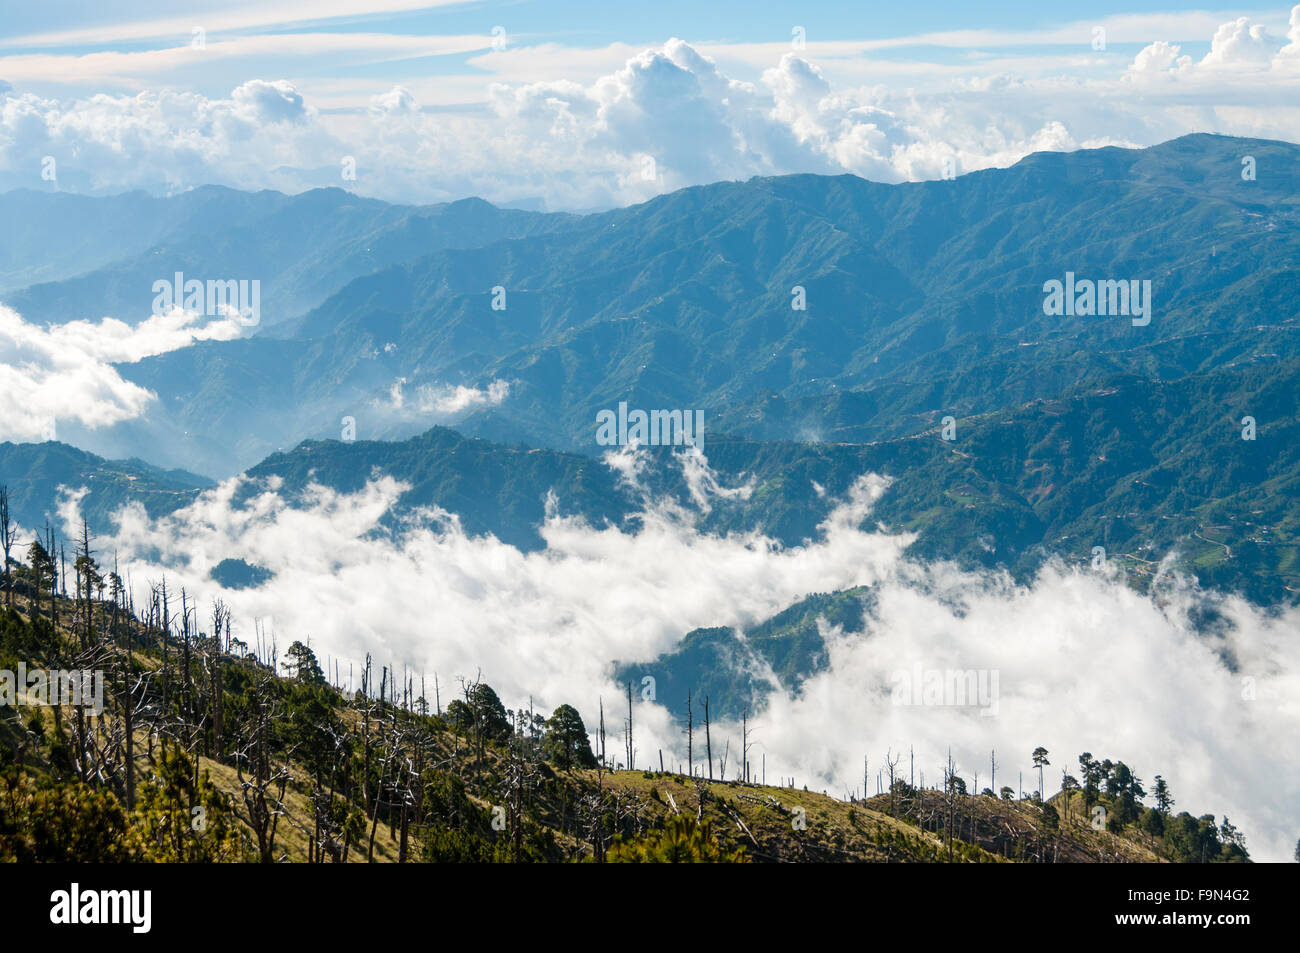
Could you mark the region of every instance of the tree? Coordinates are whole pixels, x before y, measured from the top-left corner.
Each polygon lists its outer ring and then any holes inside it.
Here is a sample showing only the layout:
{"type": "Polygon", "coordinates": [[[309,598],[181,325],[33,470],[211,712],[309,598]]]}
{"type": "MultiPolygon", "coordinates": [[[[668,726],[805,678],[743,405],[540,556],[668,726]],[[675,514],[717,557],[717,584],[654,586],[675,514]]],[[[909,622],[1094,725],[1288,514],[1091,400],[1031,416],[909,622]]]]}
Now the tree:
{"type": "Polygon", "coordinates": [[[1062,775],[1061,790],[1063,797],[1064,813],[1066,821],[1068,825],[1070,814],[1070,799],[1073,792],[1079,790],[1079,783],[1073,776],[1062,770],[1062,775]]]}
{"type": "Polygon", "coordinates": [[[263,863],[274,862],[275,841],[280,818],[288,813],[283,799],[290,781],[289,760],[293,752],[277,736],[282,714],[280,704],[270,683],[271,675],[261,675],[261,682],[249,687],[249,707],[238,744],[233,754],[244,810],[236,812],[242,821],[251,828],[256,838],[259,860],[263,863]]]}
{"type": "MultiPolygon", "coordinates": [[[[897,817],[896,804],[897,781],[901,779],[897,778],[897,766],[901,758],[901,753],[896,756],[892,754],[892,748],[888,748],[886,753],[885,764],[889,780],[890,815],[897,817]]],[[[863,792],[864,798],[868,795],[864,780],[864,788],[863,792]]],[[[864,772],[865,770],[865,758],[864,760],[864,772]]]]}
{"type": "Polygon", "coordinates": [[[1032,754],[1033,763],[1039,772],[1040,776],[1039,801],[1042,801],[1045,796],[1043,776],[1043,767],[1051,765],[1047,757],[1048,751],[1044,747],[1040,746],[1035,748],[1032,754]]]}
{"type": "Polygon", "coordinates": [[[625,727],[626,768],[631,771],[634,765],[635,751],[633,740],[633,716],[632,685],[630,681],[626,684],[628,711],[625,727]]]}
{"type": "Polygon", "coordinates": [[[88,525],[83,518],[83,535],[74,559],[74,567],[75,579],[74,588],[77,599],[80,603],[83,616],[80,622],[82,644],[83,648],[94,643],[93,622],[93,601],[96,591],[102,592],[104,580],[90,547],[90,539],[88,525]]]}
{"type": "Polygon", "coordinates": [[[706,693],[704,701],[704,716],[706,748],[706,755],[708,762],[708,774],[709,780],[713,780],[713,765],[710,730],[710,702],[709,697],[706,693]]]}
{"type": "Polygon", "coordinates": [[[155,779],[143,787],[135,814],[137,823],[154,859],[165,862],[219,862],[245,859],[239,830],[235,825],[230,796],[221,793],[210,780],[206,771],[198,777],[190,758],[178,749],[174,749],[160,762],[155,779]]]}
{"type": "Polygon", "coordinates": [[[688,770],[688,776],[693,777],[694,773],[693,750],[693,734],[694,728],[692,702],[692,693],[688,691],[688,696],[686,701],[687,715],[687,726],[686,730],[688,745],[688,756],[687,760],[688,770]]]}
{"type": "Polygon", "coordinates": [[[311,685],[325,685],[325,679],[316,657],[310,647],[299,641],[294,641],[288,648],[284,665],[290,677],[301,683],[311,685]]]}
{"type": "Polygon", "coordinates": [[[13,765],[0,769],[0,863],[24,862],[71,863],[120,863],[148,860],[147,849],[119,801],[108,790],[98,790],[79,782],[61,783],[49,778],[34,777],[13,765]]]}
{"type": "Polygon", "coordinates": [[[1155,778],[1154,796],[1156,801],[1156,810],[1163,815],[1168,815],[1171,807],[1174,806],[1175,802],[1170,793],[1169,787],[1164,778],[1158,775],[1155,778]]]}
{"type": "Polygon", "coordinates": [[[1143,830],[1153,837],[1158,838],[1162,837],[1165,832],[1165,815],[1158,810],[1147,810],[1143,816],[1140,825],[1143,830]]]}
{"type": "Polygon", "coordinates": [[[33,577],[34,591],[34,615],[39,615],[42,594],[47,579],[52,578],[56,568],[54,559],[40,541],[36,538],[29,547],[27,560],[33,577]]]}
{"type": "Polygon", "coordinates": [[[1102,774],[1100,766],[1089,752],[1085,752],[1078,757],[1080,767],[1082,790],[1086,812],[1090,810],[1096,804],[1100,793],[1099,785],[1102,774]]]}
{"type": "Polygon", "coordinates": [[[546,722],[546,733],[543,743],[543,750],[547,757],[561,768],[568,771],[574,768],[596,768],[596,762],[584,724],[578,710],[567,704],[561,704],[546,722]]]}
{"type": "Polygon", "coordinates": [[[1230,846],[1236,846],[1244,848],[1245,842],[1244,837],[1236,827],[1231,824],[1226,814],[1220,827],[1220,835],[1225,847],[1230,846]]]}
{"type": "Polygon", "coordinates": [[[464,688],[465,699],[452,701],[447,708],[447,717],[454,726],[463,731],[473,732],[484,740],[504,740],[511,735],[511,727],[504,707],[494,690],[485,683],[477,682],[464,688]]]}
{"type": "MultiPolygon", "coordinates": [[[[1121,826],[1137,818],[1137,802],[1146,796],[1140,781],[1122,761],[1111,765],[1106,781],[1107,792],[1114,800],[1116,808],[1115,814],[1121,826]]],[[[1110,762],[1103,762],[1104,766],[1110,762]]]]}

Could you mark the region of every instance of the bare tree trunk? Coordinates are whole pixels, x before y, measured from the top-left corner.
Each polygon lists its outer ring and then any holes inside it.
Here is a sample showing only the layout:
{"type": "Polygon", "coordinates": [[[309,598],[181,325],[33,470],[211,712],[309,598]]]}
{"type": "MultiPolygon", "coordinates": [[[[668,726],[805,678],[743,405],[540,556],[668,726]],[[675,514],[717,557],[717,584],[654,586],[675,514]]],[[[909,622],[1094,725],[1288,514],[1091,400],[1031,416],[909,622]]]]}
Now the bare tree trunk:
{"type": "Polygon", "coordinates": [[[687,707],[688,719],[687,733],[688,739],[688,775],[694,777],[693,762],[693,722],[692,699],[691,692],[688,691],[687,707]]]}
{"type": "Polygon", "coordinates": [[[12,609],[13,605],[13,583],[11,569],[11,559],[10,555],[16,532],[16,526],[11,519],[9,500],[9,493],[7,485],[0,485],[0,545],[3,549],[3,572],[6,606],[12,609]]]}
{"type": "Polygon", "coordinates": [[[706,736],[706,756],[708,760],[708,777],[711,782],[713,779],[713,761],[711,751],[710,722],[710,701],[707,694],[704,701],[705,730],[706,736]]]}
{"type": "Polygon", "coordinates": [[[626,753],[627,757],[626,766],[628,770],[632,770],[634,757],[633,728],[632,687],[630,680],[627,684],[627,694],[628,710],[626,734],[626,753]]]}

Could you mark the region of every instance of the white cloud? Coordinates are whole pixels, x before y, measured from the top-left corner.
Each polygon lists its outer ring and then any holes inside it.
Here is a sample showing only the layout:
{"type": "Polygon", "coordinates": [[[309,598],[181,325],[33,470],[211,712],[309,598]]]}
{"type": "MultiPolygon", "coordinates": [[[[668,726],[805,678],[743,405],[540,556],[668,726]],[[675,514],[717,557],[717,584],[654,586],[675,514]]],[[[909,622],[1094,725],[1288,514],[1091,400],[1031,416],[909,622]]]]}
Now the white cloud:
{"type": "Polygon", "coordinates": [[[414,96],[411,91],[401,86],[397,86],[386,93],[373,96],[371,102],[371,111],[378,115],[385,116],[395,114],[410,114],[418,112],[419,107],[414,96]]]}
{"type": "Polygon", "coordinates": [[[1186,70],[1192,65],[1192,58],[1181,54],[1180,46],[1157,40],[1139,52],[1130,68],[1130,74],[1159,74],[1174,70],[1186,70]]]}
{"type": "Polygon", "coordinates": [[[132,51],[102,50],[73,55],[47,52],[11,54],[0,57],[0,68],[10,81],[47,87],[73,85],[105,90],[142,90],[154,83],[178,90],[200,83],[210,89],[218,77],[245,76],[254,71],[304,68],[310,71],[317,61],[327,61],[336,69],[374,65],[406,59],[469,53],[486,48],[492,39],[485,35],[435,36],[348,32],[344,33],[297,33],[206,39],[200,50],[191,45],[188,29],[180,45],[132,51]]]}
{"type": "Polygon", "coordinates": [[[302,97],[291,84],[283,80],[271,82],[252,80],[235,89],[232,94],[232,99],[237,107],[241,107],[257,121],[266,123],[302,121],[306,116],[302,97]]]}
{"type": "MultiPolygon", "coordinates": [[[[1111,43],[1163,28],[1170,32],[1131,57],[1088,51],[1085,31],[1077,54],[984,57],[939,63],[864,55],[861,44],[813,42],[800,52],[779,43],[749,47],[668,41],[662,48],[636,51],[621,45],[577,51],[549,44],[487,52],[470,60],[483,73],[431,82],[427,76],[349,95],[330,79],[250,79],[223,99],[164,89],[62,101],[18,89],[0,93],[0,186],[40,186],[41,157],[57,157],[62,187],[110,192],[137,187],[166,192],[210,182],[245,188],[299,189],[331,183],[397,202],[436,201],[478,195],[500,202],[542,199],[552,208],[590,208],[629,204],[684,185],[788,172],[853,173],[886,182],[939,177],[948,158],[963,172],[1012,164],[1031,151],[1111,144],[1145,145],[1195,130],[1300,140],[1300,5],[1293,11],[1285,45],[1259,23],[1243,17],[1210,28],[1203,16],[1112,23],[1111,43]],[[1205,29],[1211,52],[1195,61],[1172,40],[1194,28],[1205,29]],[[343,156],[358,160],[355,183],[339,175],[343,156]],[[752,82],[727,73],[723,61],[752,76],[751,66],[763,67],[752,82]],[[433,113],[429,109],[476,103],[475,109],[433,113]]],[[[348,41],[378,57],[416,55],[407,39],[349,35],[348,41]]],[[[1064,43],[1079,30],[1063,27],[1055,40],[1064,43]]],[[[477,39],[455,37],[445,52],[477,39]]]]}
{"type": "Polygon", "coordinates": [[[1263,25],[1251,23],[1248,17],[1240,17],[1235,21],[1221,25],[1216,31],[1212,39],[1211,49],[1201,62],[1206,66],[1224,66],[1251,65],[1265,67],[1270,64],[1280,45],[1279,41],[1270,36],[1263,25]]]}
{"type": "MultiPolygon", "coordinates": [[[[1266,614],[1235,598],[1211,599],[1225,624],[1198,635],[1190,619],[1207,597],[1171,577],[1151,597],[1135,593],[1116,577],[1049,565],[1031,585],[1017,585],[1003,575],[916,563],[902,555],[911,537],[858,528],[888,484],[864,477],[805,547],[785,548],[757,534],[707,535],[696,531],[688,509],[648,502],[635,532],[590,526],[551,513],[542,531],[548,548],[528,555],[490,538],[469,538],[448,512],[427,511],[391,534],[379,524],[404,487],[377,474],[363,490],[349,496],[314,487],[295,509],[272,486],[261,489],[243,509],[230,502],[240,481],[228,481],[185,510],[151,523],[137,505],[123,511],[110,547],[137,584],[167,574],[169,585],[230,602],[246,637],[256,618],[274,617],[279,646],[310,636],[317,651],[348,661],[372,651],[384,664],[407,664],[447,685],[480,670],[511,707],[534,699],[541,709],[572,702],[592,724],[598,700],[619,698],[609,662],[649,663],[697,626],[747,626],[810,594],[861,585],[874,587],[864,633],[829,631],[829,668],[794,694],[782,691],[756,720],[755,760],[765,752],[770,776],[790,775],[839,795],[859,787],[864,753],[877,765],[885,750],[915,746],[919,768],[932,780],[950,745],[964,776],[986,767],[989,748],[997,748],[1004,781],[1028,765],[1031,748],[1044,744],[1055,762],[1048,790],[1081,751],[1128,762],[1148,784],[1156,772],[1169,779],[1180,809],[1228,814],[1245,833],[1256,858],[1283,860],[1294,846],[1293,809],[1300,765],[1276,755],[1276,741],[1300,730],[1300,645],[1296,644],[1297,610],[1266,614]],[[916,664],[929,668],[999,669],[998,713],[891,704],[891,674],[916,664]],[[255,589],[222,591],[207,574],[229,556],[272,569],[274,577],[255,589]],[[1243,698],[1243,676],[1255,679],[1255,700],[1243,698]]],[[[639,764],[661,746],[672,761],[684,758],[682,737],[664,708],[642,703],[637,711],[639,764]]],[[[716,723],[714,739],[736,738],[736,726],[716,723]]]]}
{"type": "Polygon", "coordinates": [[[476,408],[499,405],[508,397],[510,390],[509,382],[499,379],[491,381],[486,387],[478,388],[462,385],[438,384],[420,384],[415,389],[414,400],[408,400],[406,393],[407,379],[399,378],[391,385],[388,393],[389,403],[384,409],[394,411],[403,419],[416,419],[427,420],[430,415],[444,419],[476,408]]]}
{"type": "Polygon", "coordinates": [[[175,36],[188,37],[196,26],[210,32],[245,30],[285,26],[354,17],[419,10],[465,2],[465,0],[316,0],[309,9],[297,2],[277,3],[264,0],[223,0],[218,9],[193,9],[183,16],[147,19],[89,26],[0,39],[0,47],[46,47],[128,41],[133,42],[175,36]]]}
{"type": "Polygon", "coordinates": [[[238,316],[224,316],[205,320],[179,309],[149,318],[134,326],[108,316],[97,322],[81,320],[45,327],[29,324],[15,311],[0,304],[0,402],[7,410],[0,424],[0,439],[35,442],[56,437],[58,421],[71,421],[91,429],[107,426],[142,415],[156,395],[122,378],[112,364],[135,362],[145,357],[179,349],[200,340],[230,340],[244,331],[238,316]]]}

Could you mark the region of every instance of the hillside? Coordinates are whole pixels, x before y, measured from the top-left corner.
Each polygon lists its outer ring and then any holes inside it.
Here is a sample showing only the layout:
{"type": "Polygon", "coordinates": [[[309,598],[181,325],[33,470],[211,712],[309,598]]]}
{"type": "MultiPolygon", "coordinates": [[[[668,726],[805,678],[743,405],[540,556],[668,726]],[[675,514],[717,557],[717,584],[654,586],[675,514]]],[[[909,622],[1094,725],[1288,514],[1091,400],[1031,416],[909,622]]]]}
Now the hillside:
{"type": "Polygon", "coordinates": [[[34,603],[30,576],[18,579],[18,611],[0,610],[0,668],[94,665],[107,673],[104,713],[98,719],[79,708],[0,708],[0,742],[6,753],[0,802],[0,859],[36,861],[139,860],[345,862],[748,860],[764,862],[1062,862],[1247,859],[1227,821],[1160,814],[1129,801],[1126,787],[1088,788],[1040,806],[1034,798],[969,794],[960,775],[938,790],[898,778],[883,795],[843,800],[790,783],[780,786],[645,770],[628,770],[596,760],[579,713],[563,705],[549,718],[528,710],[508,711],[484,682],[465,685],[462,696],[433,712],[412,681],[395,685],[382,665],[375,693],[355,693],[330,686],[309,649],[295,642],[284,656],[287,674],[278,674],[275,654],[262,658],[222,633],[218,615],[215,638],[189,627],[168,634],[132,616],[124,605],[93,600],[34,603]],[[1087,804],[1099,805],[1108,824],[1096,825],[1087,804]]]}

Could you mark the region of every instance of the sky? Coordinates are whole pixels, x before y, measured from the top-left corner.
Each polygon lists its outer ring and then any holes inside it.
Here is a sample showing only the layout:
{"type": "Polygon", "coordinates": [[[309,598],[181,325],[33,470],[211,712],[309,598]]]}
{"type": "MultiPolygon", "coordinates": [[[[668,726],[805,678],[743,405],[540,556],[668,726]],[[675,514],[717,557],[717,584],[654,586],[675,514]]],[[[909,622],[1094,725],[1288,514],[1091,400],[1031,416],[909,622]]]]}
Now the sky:
{"type": "Polygon", "coordinates": [[[424,0],[327,0],[309,5],[317,18],[302,21],[304,4],[282,1],[158,4],[132,1],[55,2],[9,8],[0,27],[0,189],[26,187],[104,193],[140,188],[163,195],[211,182],[245,189],[337,186],[390,201],[426,203],[475,196],[526,208],[585,210],[630,204],[683,186],[792,172],[851,173],[881,181],[917,180],[1013,163],[1031,151],[1111,145],[1145,146],[1193,131],[1300,140],[1300,6],[1180,11],[1170,3],[1061,5],[1021,2],[997,4],[661,3],[642,5],[566,2],[453,3],[424,0]]]}

